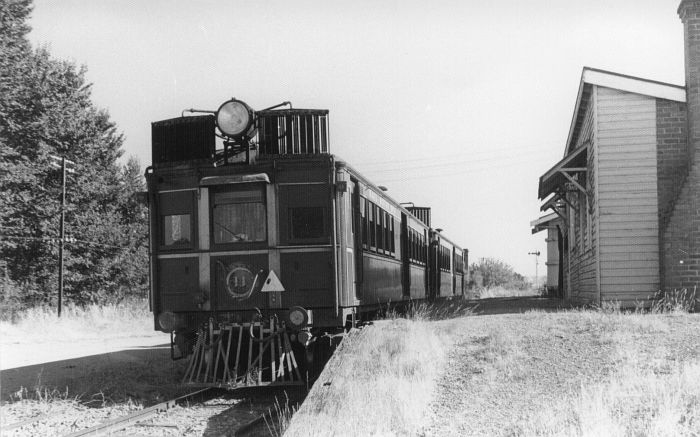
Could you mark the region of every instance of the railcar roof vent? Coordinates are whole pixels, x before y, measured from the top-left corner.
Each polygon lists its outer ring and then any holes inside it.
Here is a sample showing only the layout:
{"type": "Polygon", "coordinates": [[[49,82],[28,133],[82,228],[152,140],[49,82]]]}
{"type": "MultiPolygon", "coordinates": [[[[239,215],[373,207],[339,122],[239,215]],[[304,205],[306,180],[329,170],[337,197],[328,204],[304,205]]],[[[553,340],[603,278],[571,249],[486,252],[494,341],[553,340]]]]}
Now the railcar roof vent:
{"type": "Polygon", "coordinates": [[[213,159],[215,149],[215,123],[213,115],[181,117],[152,123],[152,161],[155,166],[174,162],[213,159]]]}
{"type": "Polygon", "coordinates": [[[260,156],[271,155],[322,154],[329,153],[328,118],[328,110],[308,109],[287,109],[283,110],[265,110],[256,112],[258,132],[259,152],[260,156]]]}
{"type": "Polygon", "coordinates": [[[406,209],[413,215],[420,220],[429,227],[431,227],[431,209],[432,208],[428,207],[406,206],[406,209]]]}

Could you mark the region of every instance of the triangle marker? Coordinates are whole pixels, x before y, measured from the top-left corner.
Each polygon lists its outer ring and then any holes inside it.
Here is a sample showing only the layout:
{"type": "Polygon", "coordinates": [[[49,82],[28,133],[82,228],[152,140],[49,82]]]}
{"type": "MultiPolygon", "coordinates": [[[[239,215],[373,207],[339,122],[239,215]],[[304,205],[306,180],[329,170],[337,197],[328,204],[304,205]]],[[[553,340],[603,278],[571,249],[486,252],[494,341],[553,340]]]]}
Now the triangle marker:
{"type": "Polygon", "coordinates": [[[270,271],[262,286],[261,292],[281,292],[285,291],[285,289],[281,282],[272,269],[270,271]]]}

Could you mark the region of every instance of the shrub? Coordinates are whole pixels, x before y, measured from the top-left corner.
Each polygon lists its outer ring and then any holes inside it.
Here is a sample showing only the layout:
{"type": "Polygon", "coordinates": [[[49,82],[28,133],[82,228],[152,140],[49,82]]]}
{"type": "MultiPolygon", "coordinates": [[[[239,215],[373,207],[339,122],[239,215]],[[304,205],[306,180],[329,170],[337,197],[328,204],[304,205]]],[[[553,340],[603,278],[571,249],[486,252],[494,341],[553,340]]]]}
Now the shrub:
{"type": "Polygon", "coordinates": [[[522,275],[514,271],[512,267],[505,262],[492,258],[481,258],[478,263],[474,263],[469,267],[470,288],[492,288],[501,287],[507,289],[512,289],[523,290],[531,287],[531,283],[522,275]]]}

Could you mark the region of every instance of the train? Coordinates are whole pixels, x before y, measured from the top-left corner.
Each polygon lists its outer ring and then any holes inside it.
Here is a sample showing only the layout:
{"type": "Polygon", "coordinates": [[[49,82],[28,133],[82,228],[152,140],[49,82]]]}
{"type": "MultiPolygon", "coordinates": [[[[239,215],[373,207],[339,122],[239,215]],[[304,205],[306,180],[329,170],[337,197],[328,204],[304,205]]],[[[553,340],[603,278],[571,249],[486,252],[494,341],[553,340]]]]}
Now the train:
{"type": "Polygon", "coordinates": [[[368,319],[387,306],[401,306],[412,302],[462,296],[467,285],[468,252],[431,225],[430,208],[399,203],[341,158],[329,152],[329,111],[324,109],[296,109],[288,102],[257,111],[241,100],[231,98],[214,110],[186,109],[179,117],[152,122],[152,164],[146,171],[149,219],[150,303],[156,330],[171,334],[172,359],[190,357],[186,381],[257,385],[298,381],[321,344],[332,344],[328,339],[368,319]]]}

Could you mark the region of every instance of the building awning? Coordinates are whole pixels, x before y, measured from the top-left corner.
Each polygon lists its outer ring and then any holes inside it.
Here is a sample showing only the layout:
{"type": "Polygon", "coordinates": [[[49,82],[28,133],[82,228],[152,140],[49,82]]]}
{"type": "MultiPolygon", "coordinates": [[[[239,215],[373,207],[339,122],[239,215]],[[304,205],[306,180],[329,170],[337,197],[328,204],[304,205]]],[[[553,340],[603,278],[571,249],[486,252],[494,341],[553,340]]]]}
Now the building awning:
{"type": "Polygon", "coordinates": [[[586,191],[571,175],[572,173],[585,172],[587,169],[587,151],[589,143],[585,142],[571,153],[556,164],[553,167],[540,177],[538,195],[539,199],[544,199],[552,193],[560,193],[565,191],[564,187],[568,183],[573,184],[582,191],[586,191]]]}
{"type": "Polygon", "coordinates": [[[265,173],[259,173],[257,174],[231,175],[221,176],[213,176],[205,177],[200,180],[200,186],[209,186],[233,184],[254,183],[270,183],[269,176],[265,173]]]}
{"type": "Polygon", "coordinates": [[[545,229],[551,228],[551,227],[555,226],[558,221],[561,220],[560,216],[556,213],[551,213],[541,217],[537,219],[530,222],[530,226],[532,227],[532,234],[537,233],[545,229]]]}

